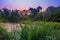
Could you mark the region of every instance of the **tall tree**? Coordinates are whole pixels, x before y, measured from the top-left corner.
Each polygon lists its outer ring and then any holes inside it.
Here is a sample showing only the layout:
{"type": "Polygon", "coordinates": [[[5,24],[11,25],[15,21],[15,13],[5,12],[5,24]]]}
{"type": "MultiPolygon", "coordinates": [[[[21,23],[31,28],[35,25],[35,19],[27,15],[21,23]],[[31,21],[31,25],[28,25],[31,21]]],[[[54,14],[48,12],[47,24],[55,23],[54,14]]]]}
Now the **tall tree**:
{"type": "Polygon", "coordinates": [[[40,11],[41,9],[42,11],[42,7],[38,6],[37,8],[29,8],[29,9],[31,12],[33,19],[40,11]]]}
{"type": "Polygon", "coordinates": [[[59,17],[60,13],[60,7],[57,7],[51,6],[47,8],[45,12],[45,20],[48,21],[53,21],[60,22],[60,15],[59,17]]]}

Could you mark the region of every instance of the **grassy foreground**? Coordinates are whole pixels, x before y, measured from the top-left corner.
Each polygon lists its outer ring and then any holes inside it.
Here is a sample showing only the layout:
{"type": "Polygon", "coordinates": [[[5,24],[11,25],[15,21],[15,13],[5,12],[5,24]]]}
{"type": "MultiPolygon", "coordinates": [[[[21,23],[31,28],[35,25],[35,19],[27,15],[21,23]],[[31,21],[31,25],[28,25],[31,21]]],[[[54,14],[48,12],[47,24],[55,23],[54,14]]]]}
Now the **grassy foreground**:
{"type": "Polygon", "coordinates": [[[0,40],[60,40],[60,23],[52,22],[38,22],[40,21],[36,22],[32,22],[26,21],[24,22],[25,24],[23,27],[20,23],[21,27],[21,30],[14,30],[11,32],[7,32],[7,30],[3,29],[5,28],[0,27],[0,40]]]}

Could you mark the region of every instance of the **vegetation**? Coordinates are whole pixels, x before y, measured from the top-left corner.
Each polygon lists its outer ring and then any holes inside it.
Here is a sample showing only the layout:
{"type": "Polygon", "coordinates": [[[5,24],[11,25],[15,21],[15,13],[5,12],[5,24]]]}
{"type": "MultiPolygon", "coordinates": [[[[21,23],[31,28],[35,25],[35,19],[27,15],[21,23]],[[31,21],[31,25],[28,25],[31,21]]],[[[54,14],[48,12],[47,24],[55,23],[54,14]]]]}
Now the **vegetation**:
{"type": "Polygon", "coordinates": [[[33,8],[29,8],[28,12],[29,11],[32,13],[30,15],[26,15],[22,16],[20,11],[18,10],[9,10],[6,8],[2,8],[4,9],[0,10],[0,22],[4,23],[4,22],[8,23],[6,22],[13,23],[19,23],[20,22],[20,27],[22,28],[20,30],[16,30],[14,29],[13,31],[9,32],[4,28],[3,27],[2,28],[0,24],[0,40],[60,40],[60,23],[57,22],[60,22],[60,6],[57,7],[51,6],[47,8],[46,11],[42,12],[41,13],[42,7],[33,8]],[[24,26],[21,25],[22,24],[24,24],[24,26]],[[19,13],[20,13],[20,14],[19,15],[19,13]]]}
{"type": "Polygon", "coordinates": [[[29,22],[25,21],[26,24],[24,25],[26,26],[22,26],[20,23],[21,27],[21,30],[14,30],[10,32],[7,32],[4,28],[0,27],[0,40],[60,40],[60,23],[52,22],[41,22],[37,21],[35,22],[31,22],[27,21],[29,22]]]}
{"type": "Polygon", "coordinates": [[[60,13],[60,6],[57,7],[51,6],[46,9],[45,18],[46,21],[58,22],[60,22],[60,15],[59,17],[60,13]]]}
{"type": "Polygon", "coordinates": [[[9,10],[6,8],[2,8],[4,9],[0,10],[0,22],[4,22],[17,23],[21,22],[23,19],[23,21],[27,20],[36,21],[42,21],[43,19],[43,21],[56,22],[60,22],[60,6],[57,7],[51,6],[46,9],[46,11],[42,12],[41,9],[42,11],[42,7],[38,6],[40,7],[34,8],[29,8],[28,12],[29,11],[30,11],[30,15],[24,15],[23,17],[21,11],[17,10],[18,9],[14,10],[9,10]]]}
{"type": "Polygon", "coordinates": [[[0,40],[11,40],[9,39],[13,36],[10,36],[10,34],[11,33],[7,32],[7,30],[0,25],[0,40]]]}

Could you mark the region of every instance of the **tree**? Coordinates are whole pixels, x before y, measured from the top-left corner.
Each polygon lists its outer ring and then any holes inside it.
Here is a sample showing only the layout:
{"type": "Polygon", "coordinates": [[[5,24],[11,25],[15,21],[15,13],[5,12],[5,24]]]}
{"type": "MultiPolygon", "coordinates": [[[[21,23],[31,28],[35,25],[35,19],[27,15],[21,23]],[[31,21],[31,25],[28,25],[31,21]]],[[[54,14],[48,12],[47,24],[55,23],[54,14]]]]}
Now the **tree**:
{"type": "Polygon", "coordinates": [[[6,9],[8,8],[3,8],[3,14],[2,15],[4,16],[2,16],[5,21],[3,22],[8,22],[9,17],[11,13],[11,10],[6,9]]]}
{"type": "Polygon", "coordinates": [[[35,21],[44,21],[44,12],[41,12],[35,16],[35,21]]]}
{"type": "Polygon", "coordinates": [[[34,18],[38,13],[39,15],[40,10],[42,10],[42,7],[38,6],[40,7],[34,8],[29,8],[29,11],[31,11],[31,18],[34,18]]]}
{"type": "Polygon", "coordinates": [[[18,10],[12,10],[11,14],[9,18],[10,18],[9,21],[12,22],[19,22],[20,20],[20,16],[18,10]]]}
{"type": "Polygon", "coordinates": [[[32,11],[30,12],[34,14],[32,15],[37,15],[40,11],[41,9],[42,11],[42,7],[38,6],[40,7],[35,8],[31,8],[28,10],[32,11]]]}
{"type": "Polygon", "coordinates": [[[13,11],[6,9],[8,8],[3,8],[3,11],[0,10],[0,19],[2,20],[3,18],[4,22],[19,22],[20,20],[19,10],[11,10],[13,11]]]}
{"type": "Polygon", "coordinates": [[[2,15],[3,13],[1,9],[0,11],[0,22],[3,22],[4,20],[2,17],[4,16],[2,15]]]}
{"type": "Polygon", "coordinates": [[[39,11],[42,10],[42,7],[38,6],[37,9],[37,13],[41,12],[39,11]]]}
{"type": "Polygon", "coordinates": [[[59,22],[60,22],[60,15],[59,17],[60,13],[60,7],[57,7],[51,6],[47,8],[45,12],[45,20],[47,21],[51,21],[56,22],[54,21],[59,22]]]}

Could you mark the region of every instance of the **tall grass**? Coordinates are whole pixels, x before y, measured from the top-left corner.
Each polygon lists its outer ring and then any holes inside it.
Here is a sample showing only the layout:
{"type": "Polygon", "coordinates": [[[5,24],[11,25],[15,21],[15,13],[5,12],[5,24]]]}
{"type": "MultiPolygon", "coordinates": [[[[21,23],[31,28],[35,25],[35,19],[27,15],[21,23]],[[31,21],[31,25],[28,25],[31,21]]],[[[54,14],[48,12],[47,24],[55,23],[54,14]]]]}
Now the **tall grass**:
{"type": "MultiPolygon", "coordinates": [[[[21,27],[21,30],[16,30],[14,29],[11,33],[9,33],[9,35],[6,35],[8,39],[8,36],[9,36],[9,39],[8,40],[60,40],[60,23],[53,23],[53,22],[31,22],[30,24],[29,22],[26,22],[24,26],[23,26],[20,24],[21,26],[20,26],[21,27]]],[[[1,30],[2,30],[2,29],[1,30]]],[[[3,32],[3,31],[2,31],[3,32]]],[[[7,33],[6,34],[7,34],[7,33]]]]}
{"type": "Polygon", "coordinates": [[[14,40],[60,40],[60,23],[47,22],[33,22],[32,24],[28,23],[30,24],[25,24],[25,26],[21,26],[21,31],[13,30],[16,32],[12,32],[16,34],[12,35],[15,37],[14,40]],[[37,25],[37,23],[38,23],[38,24],[37,25]]]}
{"type": "Polygon", "coordinates": [[[7,33],[7,30],[0,25],[0,40],[10,40],[12,37],[8,31],[7,33]]]}

